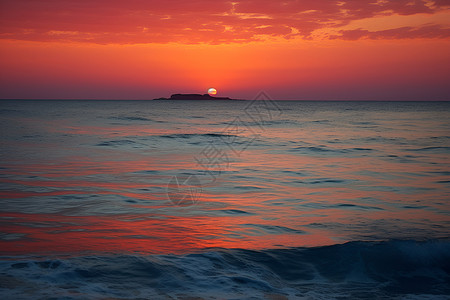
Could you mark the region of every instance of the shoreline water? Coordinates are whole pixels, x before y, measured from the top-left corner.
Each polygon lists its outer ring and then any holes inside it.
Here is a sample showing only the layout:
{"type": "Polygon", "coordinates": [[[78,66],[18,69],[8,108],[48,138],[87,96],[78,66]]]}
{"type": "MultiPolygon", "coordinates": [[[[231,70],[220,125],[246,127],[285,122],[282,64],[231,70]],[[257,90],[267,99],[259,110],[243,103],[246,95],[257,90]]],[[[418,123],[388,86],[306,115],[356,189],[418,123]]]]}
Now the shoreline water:
{"type": "Polygon", "coordinates": [[[353,242],[337,245],[308,248],[274,249],[258,251],[243,249],[205,249],[200,252],[177,255],[149,255],[129,254],[77,256],[66,258],[42,257],[0,258],[0,271],[2,275],[1,294],[7,299],[18,296],[51,297],[70,299],[101,299],[108,297],[119,299],[132,298],[185,299],[189,297],[198,297],[202,299],[253,299],[257,298],[280,299],[378,299],[439,299],[450,294],[450,240],[424,242],[404,241],[370,242],[353,242]]]}

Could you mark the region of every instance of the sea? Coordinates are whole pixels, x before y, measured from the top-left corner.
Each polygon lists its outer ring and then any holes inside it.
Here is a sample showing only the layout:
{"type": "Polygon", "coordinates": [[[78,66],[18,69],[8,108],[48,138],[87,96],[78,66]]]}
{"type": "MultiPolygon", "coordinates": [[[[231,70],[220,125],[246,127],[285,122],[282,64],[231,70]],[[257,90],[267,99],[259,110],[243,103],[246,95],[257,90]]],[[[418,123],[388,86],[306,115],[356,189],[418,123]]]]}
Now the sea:
{"type": "Polygon", "coordinates": [[[0,299],[7,299],[316,299],[450,299],[450,102],[274,101],[264,94],[255,101],[187,100],[120,101],[62,100],[0,100],[0,299]]]}

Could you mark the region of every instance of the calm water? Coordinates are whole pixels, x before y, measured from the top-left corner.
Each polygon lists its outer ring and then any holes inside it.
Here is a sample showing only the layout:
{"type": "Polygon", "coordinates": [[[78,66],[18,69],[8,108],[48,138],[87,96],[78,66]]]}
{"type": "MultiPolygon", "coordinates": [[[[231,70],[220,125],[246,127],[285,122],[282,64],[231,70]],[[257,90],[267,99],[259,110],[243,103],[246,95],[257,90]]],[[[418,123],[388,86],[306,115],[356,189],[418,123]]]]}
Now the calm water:
{"type": "Polygon", "coordinates": [[[341,102],[153,101],[1,101],[0,256],[0,294],[8,298],[31,297],[75,299],[96,298],[179,298],[197,296],[209,299],[286,299],[373,298],[374,294],[381,298],[441,298],[450,295],[450,159],[450,102],[341,102]]]}

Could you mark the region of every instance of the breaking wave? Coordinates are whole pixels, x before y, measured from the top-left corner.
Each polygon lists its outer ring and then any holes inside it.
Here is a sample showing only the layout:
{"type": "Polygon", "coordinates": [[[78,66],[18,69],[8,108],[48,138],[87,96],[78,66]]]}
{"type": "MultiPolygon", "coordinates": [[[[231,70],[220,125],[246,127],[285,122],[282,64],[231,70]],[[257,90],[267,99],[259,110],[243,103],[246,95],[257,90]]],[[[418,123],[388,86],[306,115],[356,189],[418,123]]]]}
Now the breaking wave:
{"type": "Polygon", "coordinates": [[[0,290],[4,300],[28,295],[37,298],[92,299],[110,297],[116,299],[130,298],[165,299],[187,299],[192,296],[201,299],[378,299],[442,299],[450,294],[450,241],[441,240],[423,242],[409,241],[370,242],[355,242],[321,247],[260,250],[224,249],[216,248],[183,255],[126,255],[88,256],[52,259],[4,257],[0,263],[1,275],[0,290]]]}

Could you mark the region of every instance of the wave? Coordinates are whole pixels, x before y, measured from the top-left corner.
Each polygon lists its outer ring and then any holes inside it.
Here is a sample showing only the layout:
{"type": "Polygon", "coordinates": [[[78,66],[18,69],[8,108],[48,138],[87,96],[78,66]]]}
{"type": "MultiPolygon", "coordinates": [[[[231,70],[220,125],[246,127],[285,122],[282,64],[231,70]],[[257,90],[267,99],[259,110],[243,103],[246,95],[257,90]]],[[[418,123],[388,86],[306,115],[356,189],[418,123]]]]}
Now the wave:
{"type": "Polygon", "coordinates": [[[151,119],[146,117],[134,116],[115,116],[113,117],[109,117],[109,119],[119,120],[134,121],[155,121],[151,119]]]}
{"type": "Polygon", "coordinates": [[[297,152],[301,153],[301,152],[317,154],[328,153],[340,154],[355,153],[364,153],[376,151],[374,149],[368,148],[357,147],[344,149],[338,149],[329,147],[322,145],[320,146],[301,146],[289,149],[288,151],[293,152],[297,152]]]}
{"type": "Polygon", "coordinates": [[[215,137],[213,138],[220,137],[225,137],[227,138],[232,137],[236,137],[236,135],[226,134],[213,133],[199,134],[190,134],[184,133],[186,134],[177,134],[161,135],[157,136],[163,138],[183,139],[187,139],[195,137],[215,137]]]}
{"type": "Polygon", "coordinates": [[[230,134],[210,133],[200,134],[196,133],[192,134],[186,133],[178,133],[180,134],[175,134],[153,135],[145,137],[142,137],[137,140],[132,137],[124,139],[102,141],[95,146],[117,148],[121,147],[134,148],[138,148],[149,147],[149,145],[143,142],[161,138],[163,139],[184,140],[190,141],[189,144],[198,144],[200,143],[195,141],[207,139],[207,141],[211,141],[218,138],[224,143],[230,143],[229,140],[233,138],[233,143],[237,144],[241,143],[235,138],[240,138],[239,136],[230,134]]]}
{"type": "Polygon", "coordinates": [[[136,115],[121,115],[117,116],[111,116],[107,118],[111,120],[131,121],[141,121],[145,122],[162,123],[167,123],[167,121],[156,119],[154,119],[142,116],[136,115]]]}
{"type": "Polygon", "coordinates": [[[8,109],[4,108],[6,109],[0,109],[0,115],[7,114],[13,114],[22,113],[23,111],[15,109],[8,109]]]}
{"type": "Polygon", "coordinates": [[[126,145],[135,144],[137,143],[131,140],[113,140],[111,141],[105,141],[98,144],[96,145],[99,146],[115,146],[126,145]]]}
{"type": "Polygon", "coordinates": [[[120,148],[118,147],[138,148],[148,147],[150,146],[144,143],[138,142],[128,139],[122,139],[120,140],[116,140],[104,141],[97,144],[96,145],[96,146],[105,147],[120,148]]]}
{"type": "Polygon", "coordinates": [[[421,241],[358,242],[311,248],[270,249],[261,251],[240,249],[207,249],[201,252],[182,255],[130,255],[88,256],[52,259],[5,257],[0,261],[0,294],[4,300],[20,297],[77,299],[115,298],[186,299],[192,297],[200,299],[404,299],[443,299],[450,294],[450,241],[444,240],[421,241]]]}
{"type": "Polygon", "coordinates": [[[434,147],[427,147],[411,149],[406,149],[406,151],[416,152],[425,151],[441,151],[445,153],[448,153],[450,151],[450,147],[440,146],[436,146],[434,147]]]}
{"type": "MultiPolygon", "coordinates": [[[[303,127],[303,123],[300,122],[294,119],[275,119],[269,120],[259,119],[260,115],[255,115],[240,121],[240,125],[245,128],[246,127],[256,127],[260,129],[264,128],[264,127],[280,125],[286,126],[289,125],[294,125],[299,127],[303,127]],[[253,120],[256,119],[258,120],[253,120]]],[[[232,121],[214,122],[213,122],[208,125],[223,126],[232,126],[235,119],[231,120],[232,121]]]]}

